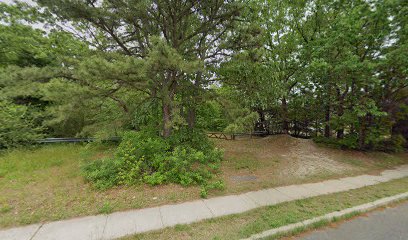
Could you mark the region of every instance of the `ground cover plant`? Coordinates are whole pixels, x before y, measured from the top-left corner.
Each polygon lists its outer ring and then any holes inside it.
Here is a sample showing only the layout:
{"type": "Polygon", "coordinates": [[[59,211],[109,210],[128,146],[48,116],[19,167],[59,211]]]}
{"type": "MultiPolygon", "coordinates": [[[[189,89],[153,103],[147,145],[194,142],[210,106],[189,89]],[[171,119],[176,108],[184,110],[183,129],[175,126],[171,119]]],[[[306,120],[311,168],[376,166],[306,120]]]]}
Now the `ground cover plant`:
{"type": "Polygon", "coordinates": [[[187,129],[183,129],[172,135],[171,138],[163,139],[158,135],[145,130],[137,132],[126,132],[113,157],[90,162],[90,163],[84,166],[84,175],[87,180],[94,183],[94,186],[100,189],[105,189],[117,185],[130,185],[140,183],[146,183],[152,185],[158,185],[168,183],[177,183],[183,186],[197,185],[201,185],[201,196],[206,197],[209,189],[214,188],[222,188],[224,184],[220,181],[210,182],[213,178],[219,168],[222,157],[222,151],[216,148],[203,132],[193,131],[187,129]]]}

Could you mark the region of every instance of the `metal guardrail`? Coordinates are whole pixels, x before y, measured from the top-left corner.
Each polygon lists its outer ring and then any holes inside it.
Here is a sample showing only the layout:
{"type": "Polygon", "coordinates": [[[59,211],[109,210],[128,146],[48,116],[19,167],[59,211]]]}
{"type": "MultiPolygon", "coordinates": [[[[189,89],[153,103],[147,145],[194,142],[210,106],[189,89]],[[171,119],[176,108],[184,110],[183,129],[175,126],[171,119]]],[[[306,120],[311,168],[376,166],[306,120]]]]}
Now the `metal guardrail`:
{"type": "MultiPolygon", "coordinates": [[[[35,141],[35,142],[40,143],[69,143],[88,142],[93,142],[99,140],[96,138],[47,138],[43,139],[40,139],[35,141]]],[[[104,139],[101,141],[109,141],[114,142],[118,142],[122,139],[119,137],[112,137],[108,139],[104,139]]]]}
{"type": "MultiPolygon", "coordinates": [[[[221,132],[208,132],[207,135],[210,138],[215,138],[229,140],[235,140],[236,137],[248,135],[252,137],[253,136],[264,136],[268,135],[268,133],[263,131],[254,131],[256,132],[248,133],[238,133],[228,134],[221,132]]],[[[34,141],[37,143],[71,143],[88,142],[92,142],[100,140],[97,138],[46,138],[44,139],[39,139],[34,141]]],[[[107,139],[103,139],[102,142],[119,142],[121,141],[121,137],[112,137],[107,139]]]]}

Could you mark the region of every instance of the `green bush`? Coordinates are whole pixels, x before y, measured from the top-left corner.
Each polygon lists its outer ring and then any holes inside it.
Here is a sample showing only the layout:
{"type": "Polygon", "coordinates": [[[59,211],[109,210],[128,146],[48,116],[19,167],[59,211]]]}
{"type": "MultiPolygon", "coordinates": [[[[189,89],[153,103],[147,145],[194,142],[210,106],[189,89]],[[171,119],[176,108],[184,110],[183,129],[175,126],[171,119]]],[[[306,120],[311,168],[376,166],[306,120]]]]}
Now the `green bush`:
{"type": "Polygon", "coordinates": [[[314,137],[313,139],[316,143],[325,145],[329,147],[343,149],[358,149],[358,135],[354,134],[345,135],[343,139],[331,138],[327,138],[323,136],[314,137]]]}
{"type": "Polygon", "coordinates": [[[222,105],[216,101],[215,100],[205,101],[204,103],[199,105],[197,109],[197,128],[204,129],[208,131],[223,131],[223,130],[227,125],[228,120],[227,120],[225,115],[225,111],[222,105]]]}
{"type": "Polygon", "coordinates": [[[33,119],[28,110],[26,106],[17,105],[12,103],[8,101],[0,100],[0,148],[9,148],[14,147],[28,143],[32,142],[32,141],[41,137],[41,129],[35,126],[33,119]]]}
{"type": "Polygon", "coordinates": [[[253,129],[256,122],[259,118],[259,114],[255,112],[251,112],[244,116],[236,118],[234,122],[228,125],[224,130],[224,132],[229,133],[247,133],[252,132],[253,129]]]}
{"type": "Polygon", "coordinates": [[[203,132],[184,129],[175,132],[170,138],[165,139],[150,131],[128,132],[124,135],[122,141],[117,150],[114,158],[95,161],[86,164],[83,169],[85,178],[95,186],[100,189],[105,189],[117,185],[130,185],[140,183],[146,183],[152,185],[157,185],[169,183],[176,183],[184,186],[195,185],[200,185],[206,191],[215,188],[222,188],[222,184],[218,184],[210,183],[218,169],[222,158],[222,152],[216,148],[207,138],[203,132]]]}
{"type": "Polygon", "coordinates": [[[205,152],[210,151],[214,149],[214,144],[210,141],[209,141],[207,136],[204,131],[196,129],[181,128],[176,132],[175,132],[169,137],[168,141],[171,146],[181,146],[188,147],[205,152]]]}
{"type": "Polygon", "coordinates": [[[323,136],[316,136],[318,137],[314,137],[313,140],[315,143],[324,145],[329,147],[336,148],[341,148],[341,146],[338,142],[337,139],[333,138],[327,138],[323,136]]]}
{"type": "MultiPolygon", "coordinates": [[[[376,142],[371,141],[366,150],[374,150],[388,152],[403,152],[405,149],[406,142],[405,138],[401,135],[393,135],[391,138],[383,139],[377,136],[378,140],[374,141],[376,142]]],[[[312,139],[316,142],[316,143],[335,148],[348,149],[359,149],[358,140],[358,134],[350,134],[341,139],[332,138],[328,138],[321,136],[316,137],[312,139]]]]}
{"type": "Polygon", "coordinates": [[[84,176],[87,181],[92,182],[95,188],[100,189],[107,189],[112,187],[118,184],[119,182],[118,180],[119,168],[122,164],[120,162],[114,159],[102,159],[100,160],[96,160],[88,163],[84,165],[83,170],[84,176]]]}
{"type": "Polygon", "coordinates": [[[381,143],[376,146],[375,150],[378,150],[388,152],[401,152],[405,151],[406,142],[407,142],[405,138],[400,134],[395,134],[397,135],[394,135],[390,138],[382,141],[381,143]]]}

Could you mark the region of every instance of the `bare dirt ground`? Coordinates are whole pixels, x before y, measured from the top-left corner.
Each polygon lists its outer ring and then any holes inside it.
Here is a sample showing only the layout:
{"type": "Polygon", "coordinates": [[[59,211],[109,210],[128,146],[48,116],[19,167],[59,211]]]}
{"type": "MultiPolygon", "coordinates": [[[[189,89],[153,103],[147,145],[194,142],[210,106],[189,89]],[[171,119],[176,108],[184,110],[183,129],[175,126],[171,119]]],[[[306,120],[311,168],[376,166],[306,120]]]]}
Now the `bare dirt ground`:
{"type": "Polygon", "coordinates": [[[319,148],[312,140],[308,139],[293,138],[285,135],[268,138],[267,140],[271,139],[273,141],[278,142],[285,141],[289,142],[287,154],[282,154],[282,159],[287,162],[287,168],[282,169],[281,175],[285,176],[289,175],[293,175],[296,177],[306,177],[321,173],[327,172],[336,174],[337,173],[342,173],[349,171],[360,170],[356,166],[336,160],[336,156],[325,149],[319,148]]]}
{"type": "Polygon", "coordinates": [[[312,182],[320,180],[367,173],[378,173],[380,170],[400,164],[408,163],[408,154],[368,153],[353,151],[348,151],[323,147],[317,145],[310,139],[305,139],[295,138],[288,135],[276,135],[264,138],[244,138],[233,141],[216,141],[217,145],[225,150],[225,161],[222,168],[224,177],[227,184],[227,189],[241,191],[248,189],[271,187],[283,185],[294,184],[302,182],[312,182]],[[245,179],[241,181],[237,181],[237,179],[245,179]]]}

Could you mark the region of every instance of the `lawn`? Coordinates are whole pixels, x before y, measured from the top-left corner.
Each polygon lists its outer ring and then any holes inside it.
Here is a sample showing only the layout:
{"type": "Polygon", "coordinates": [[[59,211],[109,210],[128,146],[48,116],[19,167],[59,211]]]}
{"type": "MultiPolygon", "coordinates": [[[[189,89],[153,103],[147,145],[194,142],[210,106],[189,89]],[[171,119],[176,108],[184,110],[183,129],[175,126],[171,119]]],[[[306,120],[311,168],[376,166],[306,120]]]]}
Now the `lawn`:
{"type": "MultiPolygon", "coordinates": [[[[123,240],[170,240],[172,239],[177,240],[181,239],[186,240],[192,239],[197,240],[205,240],[209,239],[218,240],[224,239],[229,240],[246,238],[252,235],[271,229],[302,221],[308,219],[336,211],[367,203],[378,199],[394,195],[408,191],[408,178],[404,178],[389,182],[354,190],[305,199],[288,202],[272,206],[258,208],[249,212],[222,217],[203,221],[188,225],[177,225],[174,227],[123,238],[123,240]]],[[[314,225],[317,227],[325,222],[314,225]]]]}
{"type": "MultiPolygon", "coordinates": [[[[31,149],[18,149],[1,153],[0,158],[0,228],[2,228],[100,213],[108,213],[114,211],[149,207],[172,203],[182,202],[199,198],[199,187],[184,187],[173,184],[155,187],[144,185],[116,187],[105,191],[97,191],[89,184],[84,182],[80,169],[83,162],[105,157],[112,155],[115,147],[92,145],[72,144],[48,145],[31,149]]],[[[211,191],[209,197],[236,193],[265,188],[298,183],[313,182],[321,180],[365,173],[377,173],[383,169],[408,162],[407,154],[367,153],[329,149],[316,146],[310,140],[296,139],[285,136],[275,136],[270,138],[248,139],[242,139],[234,141],[217,140],[216,144],[225,151],[221,172],[218,177],[224,180],[226,186],[224,191],[211,191]]]]}

